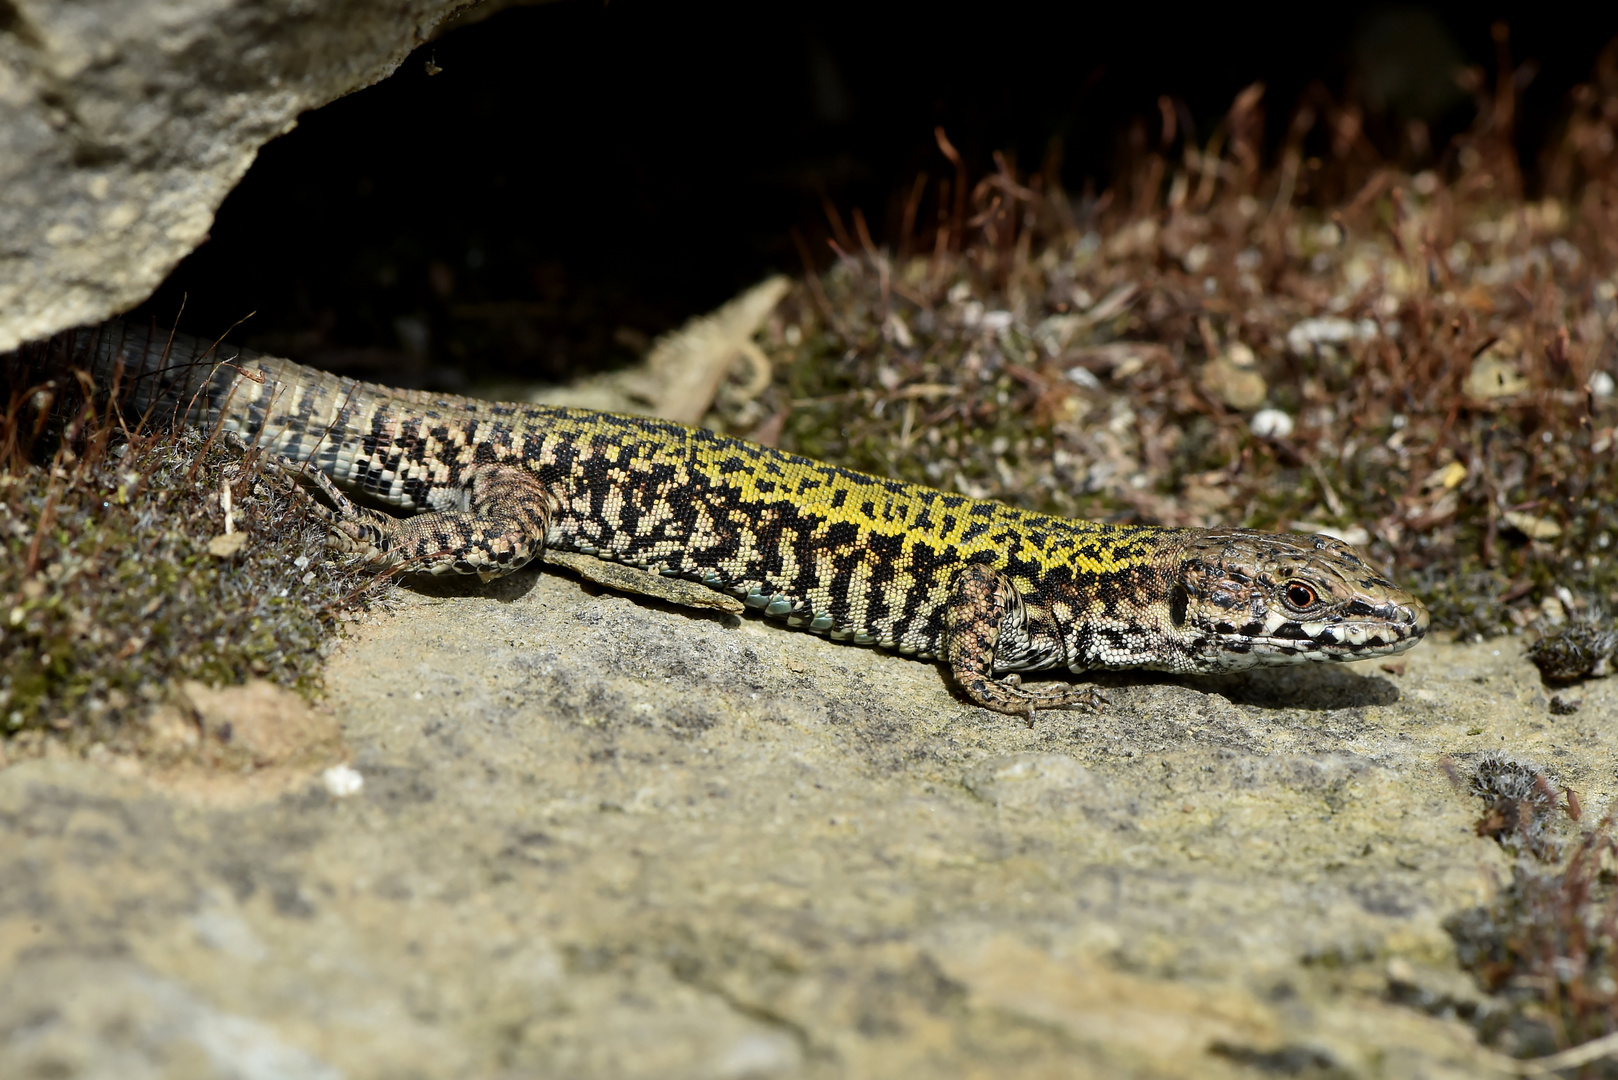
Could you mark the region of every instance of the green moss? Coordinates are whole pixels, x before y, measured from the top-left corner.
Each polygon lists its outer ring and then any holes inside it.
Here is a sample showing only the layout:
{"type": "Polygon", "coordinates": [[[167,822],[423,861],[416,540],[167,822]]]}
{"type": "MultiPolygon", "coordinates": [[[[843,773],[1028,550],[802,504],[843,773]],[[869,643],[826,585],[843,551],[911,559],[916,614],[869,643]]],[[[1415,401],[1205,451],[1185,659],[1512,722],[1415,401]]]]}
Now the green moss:
{"type": "Polygon", "coordinates": [[[48,467],[23,461],[0,476],[0,736],[49,731],[80,747],[97,740],[117,745],[133,738],[127,723],[165,694],[174,679],[196,679],[216,686],[264,676],[309,695],[320,688],[320,665],[344,611],[358,602],[371,573],[338,566],[324,558],[325,527],[292,499],[285,481],[261,475],[239,454],[192,431],[139,438],[87,459],[72,450],[87,440],[63,443],[48,467]],[[234,529],[247,537],[239,551],[225,558],[211,553],[208,544],[225,531],[220,489],[228,481],[233,491],[234,529]]]}

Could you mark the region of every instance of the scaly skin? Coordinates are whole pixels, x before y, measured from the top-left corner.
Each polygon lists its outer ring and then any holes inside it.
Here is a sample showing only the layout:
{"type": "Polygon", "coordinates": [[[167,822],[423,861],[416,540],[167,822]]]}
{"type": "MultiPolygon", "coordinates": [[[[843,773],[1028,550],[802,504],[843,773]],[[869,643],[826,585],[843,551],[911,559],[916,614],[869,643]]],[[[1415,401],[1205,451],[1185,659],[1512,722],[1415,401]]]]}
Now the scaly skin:
{"type": "Polygon", "coordinates": [[[1424,606],[1375,572],[1351,547],[1327,536],[1125,526],[1051,517],[847,470],[698,429],[655,419],[404,391],[343,379],[281,360],[109,323],[56,344],[117,390],[126,415],[224,428],[388,512],[355,505],[328,483],[335,547],[409,570],[499,577],[556,548],[701,582],[793,627],[947,664],[966,696],[983,707],[1031,718],[1036,708],[1100,704],[1098,690],[1064,683],[1022,685],[1019,673],[1047,669],[1145,668],[1199,674],[1304,660],[1349,660],[1404,651],[1422,638],[1429,624],[1424,606]]]}

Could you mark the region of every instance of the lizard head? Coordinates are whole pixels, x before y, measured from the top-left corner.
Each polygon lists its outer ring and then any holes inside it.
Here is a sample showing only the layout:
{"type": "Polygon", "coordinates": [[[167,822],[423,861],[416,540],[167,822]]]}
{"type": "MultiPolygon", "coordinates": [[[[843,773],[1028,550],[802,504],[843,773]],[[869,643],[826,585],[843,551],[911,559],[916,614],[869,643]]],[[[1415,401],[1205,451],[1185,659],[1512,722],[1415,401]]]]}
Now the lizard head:
{"type": "Polygon", "coordinates": [[[1184,548],[1169,605],[1170,622],[1184,644],[1193,670],[1203,672],[1227,671],[1259,665],[1308,660],[1352,660],[1401,652],[1416,644],[1427,632],[1430,615],[1423,604],[1377,573],[1352,546],[1325,535],[1277,534],[1231,529],[1199,533],[1184,548]]]}

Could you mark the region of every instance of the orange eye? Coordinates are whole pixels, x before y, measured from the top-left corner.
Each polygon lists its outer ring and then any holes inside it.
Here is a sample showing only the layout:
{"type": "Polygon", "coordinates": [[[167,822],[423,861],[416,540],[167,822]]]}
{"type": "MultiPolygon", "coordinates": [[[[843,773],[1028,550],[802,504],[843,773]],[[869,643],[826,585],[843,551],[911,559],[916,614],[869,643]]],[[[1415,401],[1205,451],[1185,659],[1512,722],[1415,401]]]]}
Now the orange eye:
{"type": "Polygon", "coordinates": [[[1306,609],[1314,605],[1318,598],[1314,589],[1303,582],[1294,581],[1287,584],[1285,593],[1286,599],[1289,605],[1297,609],[1306,609]]]}

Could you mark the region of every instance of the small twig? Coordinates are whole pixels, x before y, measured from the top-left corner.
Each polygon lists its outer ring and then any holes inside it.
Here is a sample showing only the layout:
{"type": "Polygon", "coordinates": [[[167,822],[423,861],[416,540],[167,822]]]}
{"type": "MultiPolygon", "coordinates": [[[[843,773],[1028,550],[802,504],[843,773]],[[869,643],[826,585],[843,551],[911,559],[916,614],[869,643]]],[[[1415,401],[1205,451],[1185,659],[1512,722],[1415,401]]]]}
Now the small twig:
{"type": "Polygon", "coordinates": [[[1314,476],[1321,488],[1324,500],[1333,516],[1340,521],[1346,520],[1347,514],[1343,503],[1317,460],[1311,459],[1308,464],[1314,476]]]}
{"type": "Polygon", "coordinates": [[[899,261],[903,264],[908,260],[911,252],[911,242],[921,201],[929,179],[926,172],[922,171],[918,174],[904,203],[902,212],[898,252],[899,261]]]}
{"type": "Polygon", "coordinates": [[[823,318],[838,333],[846,336],[844,328],[823,288],[815,269],[813,258],[801,232],[794,225],[789,231],[803,263],[805,282],[823,318]]]}
{"type": "Polygon", "coordinates": [[[61,451],[59,450],[51,471],[51,478],[41,510],[39,522],[29,546],[24,573],[25,578],[33,576],[39,569],[41,541],[53,522],[55,503],[59,487],[57,474],[60,465],[61,451]]]}
{"type": "Polygon", "coordinates": [[[951,217],[950,240],[954,250],[960,250],[963,243],[968,180],[964,163],[958,151],[946,136],[944,129],[941,125],[934,128],[935,140],[942,154],[955,166],[956,176],[953,207],[951,217]]]}
{"type": "Polygon", "coordinates": [[[887,260],[873,242],[864,214],[857,206],[853,212],[854,225],[861,245],[867,256],[878,270],[880,294],[884,319],[889,310],[891,299],[890,268],[887,260]]]}
{"type": "Polygon", "coordinates": [[[1520,1076],[1531,1077],[1547,1076],[1565,1070],[1575,1068],[1609,1057],[1618,1056],[1618,1032],[1614,1032],[1560,1052],[1542,1057],[1517,1061],[1504,1060],[1502,1067],[1520,1076]]]}

